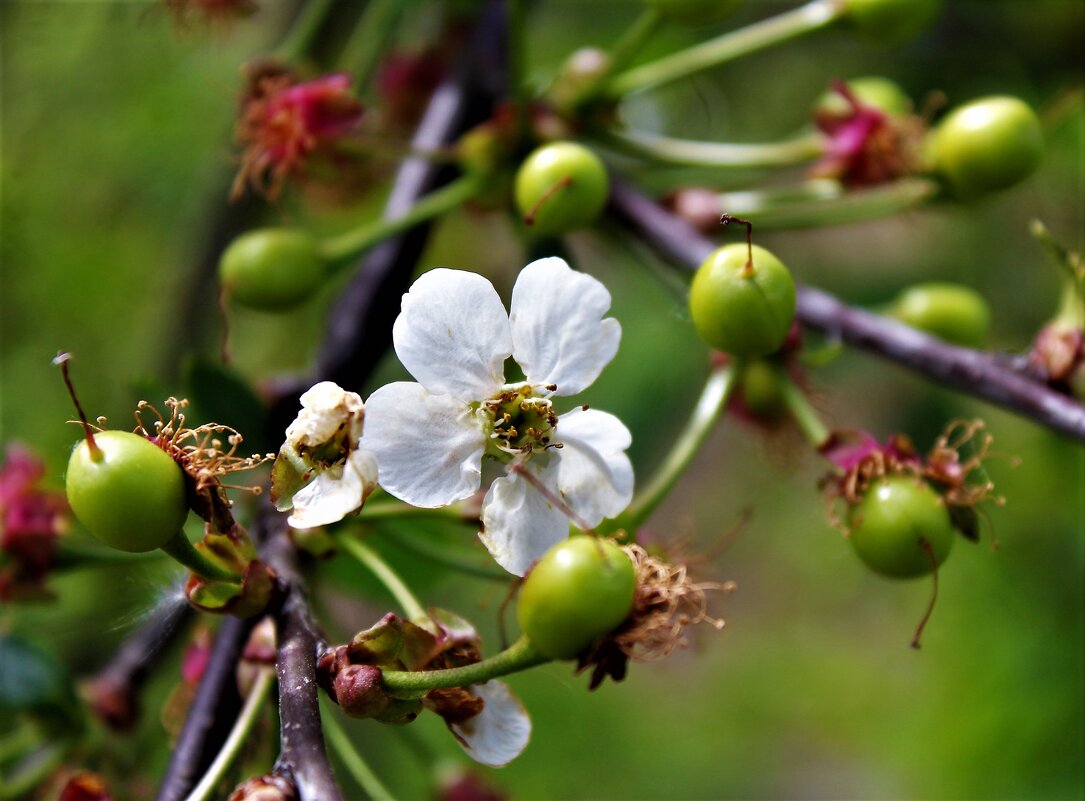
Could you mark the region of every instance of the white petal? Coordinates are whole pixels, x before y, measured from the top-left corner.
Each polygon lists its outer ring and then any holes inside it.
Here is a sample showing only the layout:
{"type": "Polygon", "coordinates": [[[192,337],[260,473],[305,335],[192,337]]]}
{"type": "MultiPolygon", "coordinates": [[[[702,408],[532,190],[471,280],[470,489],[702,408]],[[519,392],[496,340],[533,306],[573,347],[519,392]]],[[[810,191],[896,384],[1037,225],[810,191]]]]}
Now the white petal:
{"type": "Polygon", "coordinates": [[[557,483],[561,496],[586,523],[592,526],[623,511],[632,499],[634,480],[632,465],[625,451],[631,443],[631,434],[618,418],[608,413],[591,409],[583,410],[578,408],[559,417],[556,429],[557,438],[563,445],[558,471],[557,483]]]}
{"type": "Polygon", "coordinates": [[[440,268],[421,275],[403,297],[402,310],[393,327],[393,342],[398,357],[414,378],[433,394],[449,394],[466,401],[476,401],[491,396],[504,382],[503,364],[513,350],[507,314],[495,289],[485,278],[470,272],[440,268]]]}
{"type": "Polygon", "coordinates": [[[293,510],[287,522],[293,528],[313,528],[338,522],[346,516],[360,508],[377,483],[377,464],[372,453],[362,450],[354,450],[345,464],[339,465],[322,472],[292,497],[293,510]]]}
{"type": "Polygon", "coordinates": [[[612,304],[610,294],[600,282],[587,274],[574,271],[561,258],[551,257],[532,262],[522,270],[513,289],[510,317],[514,355],[529,382],[536,385],[557,384],[557,395],[572,395],[580,392],[592,383],[617,352],[621,333],[620,324],[614,318],[602,319],[612,304]]]}
{"type": "Polygon", "coordinates": [[[378,465],[380,485],[392,495],[413,505],[426,508],[443,506],[468,497],[479,490],[485,434],[468,405],[450,396],[429,394],[421,385],[411,382],[397,382],[382,387],[371,395],[366,405],[366,423],[360,446],[374,454],[378,465]]]}
{"type": "Polygon", "coordinates": [[[305,445],[316,447],[332,439],[344,424],[351,426],[347,436],[353,441],[360,437],[364,412],[364,405],[360,396],[356,393],[344,390],[333,382],[324,381],[316,384],[300,396],[301,408],[297,417],[286,429],[286,440],[296,446],[305,445]]]}
{"type": "Polygon", "coordinates": [[[479,714],[462,723],[452,724],[448,726],[466,752],[478,762],[493,767],[501,767],[510,762],[522,752],[530,739],[531,721],[524,708],[505,682],[491,680],[483,684],[470,686],[468,690],[484,700],[485,705],[479,714]]]}
{"type": "MultiPolygon", "coordinates": [[[[479,536],[498,564],[513,574],[522,576],[534,562],[555,544],[568,536],[570,523],[568,516],[521,476],[514,474],[499,478],[493,482],[483,501],[481,518],[483,526],[479,536]]],[[[552,453],[549,469],[540,471],[529,463],[527,467],[557,496],[557,491],[554,482],[557,476],[554,466],[560,458],[552,453]]]]}

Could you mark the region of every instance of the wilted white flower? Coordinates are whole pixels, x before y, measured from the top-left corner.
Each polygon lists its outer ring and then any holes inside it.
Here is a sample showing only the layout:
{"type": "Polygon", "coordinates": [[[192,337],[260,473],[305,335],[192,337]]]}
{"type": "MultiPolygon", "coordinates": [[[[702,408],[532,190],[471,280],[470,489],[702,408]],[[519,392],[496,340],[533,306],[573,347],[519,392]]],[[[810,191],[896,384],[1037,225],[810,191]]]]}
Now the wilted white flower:
{"type": "Polygon", "coordinates": [[[373,454],[359,447],[365,413],[364,404],[358,394],[344,390],[333,382],[319,382],[301,396],[302,409],[286,431],[286,441],[281,449],[274,468],[272,496],[280,510],[293,509],[287,523],[296,528],[310,528],[334,523],[360,508],[376,486],[377,467],[373,454]]]}
{"type": "Polygon", "coordinates": [[[591,384],[616,353],[621,334],[618,321],[603,317],[610,307],[610,294],[598,280],[573,270],[559,257],[535,261],[522,270],[513,290],[509,314],[491,283],[475,273],[441,268],[422,275],[404,297],[393,331],[394,350],[417,382],[396,382],[380,388],[369,397],[362,447],[376,454],[382,488],[416,507],[435,508],[463,500],[480,490],[483,456],[519,467],[492,482],[483,502],[481,539],[501,566],[521,576],[540,555],[569,534],[569,515],[553,501],[560,500],[585,525],[592,526],[621,512],[632,498],[633,470],[625,451],[631,443],[630,433],[614,415],[580,406],[558,417],[550,398],[577,394],[591,384]],[[527,380],[506,384],[503,365],[511,354],[527,380]]]}

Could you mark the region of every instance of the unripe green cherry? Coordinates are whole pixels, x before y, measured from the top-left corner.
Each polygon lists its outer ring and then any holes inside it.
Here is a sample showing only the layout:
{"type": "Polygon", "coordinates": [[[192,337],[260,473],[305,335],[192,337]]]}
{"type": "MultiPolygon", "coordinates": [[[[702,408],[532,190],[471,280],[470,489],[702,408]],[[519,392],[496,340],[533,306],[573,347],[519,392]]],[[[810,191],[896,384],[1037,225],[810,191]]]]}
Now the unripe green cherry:
{"type": "Polygon", "coordinates": [[[130,432],[108,430],[93,433],[93,441],[85,439],[75,446],[70,457],[66,478],[66,490],[69,503],[78,520],[96,537],[111,547],[127,552],[146,552],[162,547],[180,531],[188,512],[185,482],[182,469],[169,455],[146,438],[130,432]]]}
{"type": "Polygon", "coordinates": [[[521,629],[539,652],[552,659],[572,659],[588,648],[592,643],[615,629],[629,616],[633,606],[636,581],[633,563],[621,548],[610,541],[587,535],[575,535],[551,548],[529,572],[520,591],[517,614],[521,629]]]}
{"type": "Polygon", "coordinates": [[[327,267],[314,238],[304,231],[290,228],[265,228],[245,233],[233,241],[222,255],[219,265],[220,282],[231,299],[244,306],[265,311],[284,311],[299,305],[311,297],[324,278],[327,267]]]}
{"type": "Polygon", "coordinates": [[[514,192],[517,209],[530,229],[542,235],[558,235],[589,225],[599,214],[605,205],[609,189],[609,181],[605,166],[593,152],[578,144],[570,142],[555,142],[538,148],[530,154],[517,171],[514,192]]]}
{"type": "Polygon", "coordinates": [[[713,347],[737,356],[751,357],[768,355],[779,349],[786,339],[795,314],[796,302],[795,286],[788,270],[770,251],[757,246],[752,246],[752,261],[746,244],[734,243],[720,248],[710,255],[697,270],[691,286],[689,304],[693,322],[700,335],[713,347]]]}
{"type": "MultiPolygon", "coordinates": [[[[901,87],[896,82],[881,76],[864,76],[846,80],[846,86],[862,104],[873,107],[890,116],[897,117],[911,113],[913,105],[911,100],[901,87]]],[[[820,96],[815,105],[815,113],[824,113],[834,117],[846,117],[852,113],[852,107],[838,91],[827,91],[820,96]]]]}
{"type": "Polygon", "coordinates": [[[879,479],[872,484],[861,501],[849,510],[848,520],[852,545],[862,561],[875,572],[891,577],[906,578],[925,575],[944,562],[955,540],[955,531],[948,511],[940,496],[924,481],[912,476],[898,475],[879,479]]]}
{"type": "Polygon", "coordinates": [[[693,26],[714,24],[720,22],[735,12],[741,4],[741,0],[644,0],[646,6],[653,9],[662,17],[669,22],[682,25],[693,26]]]}
{"type": "Polygon", "coordinates": [[[958,108],[945,117],[931,135],[929,155],[934,168],[958,196],[967,197],[1004,189],[1022,181],[1034,172],[1042,161],[1044,146],[1041,125],[1034,111],[1022,100],[1007,96],[994,96],[973,101],[958,108]]]}
{"type": "Polygon", "coordinates": [[[844,0],[844,19],[866,37],[887,44],[900,44],[913,38],[929,25],[938,14],[941,4],[940,0],[844,0]]]}
{"type": "Polygon", "coordinates": [[[957,284],[932,282],[911,286],[900,294],[888,309],[892,317],[953,344],[976,348],[982,347],[985,343],[990,322],[990,311],[984,298],[969,287],[957,284]]]}

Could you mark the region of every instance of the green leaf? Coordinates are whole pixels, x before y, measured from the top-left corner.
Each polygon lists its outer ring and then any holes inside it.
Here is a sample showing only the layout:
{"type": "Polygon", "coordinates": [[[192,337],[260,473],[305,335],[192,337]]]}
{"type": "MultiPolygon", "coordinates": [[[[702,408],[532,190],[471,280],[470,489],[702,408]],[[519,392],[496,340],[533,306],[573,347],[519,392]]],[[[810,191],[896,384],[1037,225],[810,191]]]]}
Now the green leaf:
{"type": "Polygon", "coordinates": [[[23,638],[13,635],[0,636],[0,711],[6,712],[60,713],[67,718],[75,717],[79,704],[70,678],[63,666],[49,654],[23,638]]]}

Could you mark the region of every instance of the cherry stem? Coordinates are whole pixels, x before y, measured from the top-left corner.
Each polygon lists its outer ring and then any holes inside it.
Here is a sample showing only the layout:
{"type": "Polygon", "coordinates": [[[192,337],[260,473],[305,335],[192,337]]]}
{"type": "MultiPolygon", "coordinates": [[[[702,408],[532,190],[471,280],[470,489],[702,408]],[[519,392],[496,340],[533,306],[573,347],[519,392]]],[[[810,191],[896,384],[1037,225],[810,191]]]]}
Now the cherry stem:
{"type": "Polygon", "coordinates": [[[72,357],[69,352],[59,352],[52,362],[61,368],[63,379],[83,427],[91,459],[96,462],[100,461],[104,458],[104,454],[96,442],[93,434],[93,430],[89,423],[79,400],[71,379],[68,365],[72,357]]]}
{"type": "Polygon", "coordinates": [[[552,660],[539,652],[526,636],[522,636],[506,649],[482,661],[461,667],[426,671],[383,671],[382,678],[384,687],[394,696],[403,698],[420,697],[432,689],[459,687],[482,683],[491,679],[530,668],[552,660]]]}
{"type": "Polygon", "coordinates": [[[830,438],[830,432],[802,390],[785,370],[777,370],[783,400],[788,412],[806,438],[819,452],[830,438]]]}
{"type": "Polygon", "coordinates": [[[164,552],[202,578],[209,581],[219,581],[234,584],[241,584],[242,578],[241,574],[220,566],[212,561],[194,546],[183,531],[179,531],[174,537],[161,547],[164,552]]]}
{"type": "Polygon", "coordinates": [[[585,531],[591,531],[593,527],[574,511],[564,500],[559,497],[547,487],[519,461],[515,461],[509,465],[508,471],[519,475],[532,486],[549,502],[562,512],[578,527],[585,531]]]}
{"type": "Polygon", "coordinates": [[[938,563],[931,544],[925,537],[920,537],[919,546],[928,554],[932,567],[932,590],[928,606],[917,626],[912,640],[910,644],[913,649],[920,649],[920,638],[932,614],[938,595],[938,563]]]}
{"type": "Polygon", "coordinates": [[[743,268],[742,273],[743,277],[749,277],[753,275],[752,234],[753,224],[748,220],[733,215],[728,213],[721,214],[720,224],[725,227],[731,223],[738,223],[746,227],[746,239],[748,254],[748,258],[743,268]]]}
{"type": "Polygon", "coordinates": [[[430,616],[422,604],[391,566],[369,545],[351,536],[337,536],[334,541],[375,576],[401,607],[411,621],[423,627],[429,627],[432,623],[430,616]]]}
{"type": "Polygon", "coordinates": [[[537,216],[540,210],[545,203],[558,192],[573,186],[573,180],[571,176],[566,176],[547,189],[535,204],[523,217],[523,221],[525,225],[530,226],[534,225],[537,216]]]}

